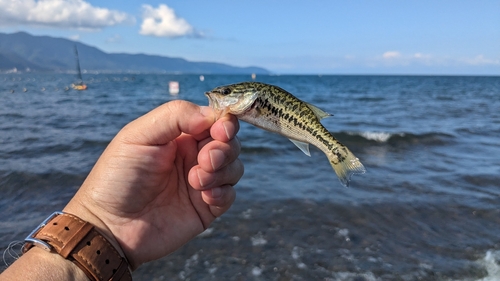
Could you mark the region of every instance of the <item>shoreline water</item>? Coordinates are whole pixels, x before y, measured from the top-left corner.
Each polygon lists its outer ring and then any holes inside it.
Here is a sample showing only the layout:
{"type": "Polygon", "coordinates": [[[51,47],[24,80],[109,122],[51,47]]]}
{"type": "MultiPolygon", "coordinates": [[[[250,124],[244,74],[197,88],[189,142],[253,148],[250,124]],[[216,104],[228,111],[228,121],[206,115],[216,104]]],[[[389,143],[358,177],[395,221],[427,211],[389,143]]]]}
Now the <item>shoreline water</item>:
{"type": "MultiPolygon", "coordinates": [[[[500,267],[500,244],[495,233],[500,233],[500,210],[488,208],[478,209],[458,205],[429,206],[421,203],[411,204],[380,204],[350,205],[310,200],[289,200],[251,201],[238,198],[232,208],[209,227],[206,231],[171,255],[141,266],[134,274],[134,280],[344,280],[385,280],[497,280],[500,267]]],[[[25,236],[37,219],[20,223],[27,230],[8,234],[4,230],[1,236],[5,239],[10,236],[13,241],[25,236]]],[[[19,230],[17,225],[10,230],[19,230]]]]}
{"type": "MultiPolygon", "coordinates": [[[[322,120],[324,125],[361,160],[367,170],[367,174],[354,176],[350,189],[342,187],[322,152],[311,147],[311,157],[307,157],[285,138],[242,123],[238,135],[242,144],[241,158],[245,166],[245,175],[236,188],[238,199],[232,209],[214,224],[211,230],[168,257],[144,266],[136,274],[137,280],[168,279],[181,280],[244,279],[267,280],[428,280],[489,281],[500,280],[499,266],[500,150],[498,139],[500,132],[500,77],[406,76],[298,76],[257,76],[257,81],[277,85],[334,115],[322,120]]],[[[109,141],[125,124],[161,104],[174,99],[184,99],[203,106],[208,103],[203,93],[217,86],[249,80],[247,76],[205,75],[202,82],[197,75],[101,74],[86,75],[87,91],[79,92],[63,89],[73,82],[74,76],[62,74],[0,74],[0,195],[0,206],[3,215],[0,221],[0,249],[5,249],[11,241],[22,239],[51,212],[61,209],[82,182],[109,141]],[[169,80],[179,81],[180,91],[176,97],[168,95],[169,80]]]]}
{"type": "Polygon", "coordinates": [[[491,266],[500,260],[491,258],[492,252],[500,250],[500,243],[495,243],[494,231],[500,234],[500,210],[474,210],[461,206],[434,206],[399,204],[378,204],[362,206],[348,206],[332,203],[307,200],[266,201],[258,203],[240,200],[236,202],[232,209],[220,218],[201,235],[170,256],[143,266],[134,275],[135,280],[330,280],[476,280],[489,276],[486,265],[479,261],[485,261],[487,252],[491,250],[489,260],[493,259],[491,266]],[[488,228],[492,231],[482,232],[480,228],[488,228]],[[464,251],[450,250],[458,247],[464,251]],[[469,224],[473,217],[474,227],[469,224]],[[448,226],[442,221],[450,221],[448,226]],[[466,241],[477,241],[471,244],[466,241]]]}

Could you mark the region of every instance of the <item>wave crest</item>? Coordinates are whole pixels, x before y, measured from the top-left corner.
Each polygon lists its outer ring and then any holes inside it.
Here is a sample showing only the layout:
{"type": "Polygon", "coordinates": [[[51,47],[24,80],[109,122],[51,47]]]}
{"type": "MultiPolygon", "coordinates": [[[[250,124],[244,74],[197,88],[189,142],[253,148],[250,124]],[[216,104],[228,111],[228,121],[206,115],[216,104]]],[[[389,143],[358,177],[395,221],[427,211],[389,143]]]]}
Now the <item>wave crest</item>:
{"type": "Polygon", "coordinates": [[[380,143],[378,144],[401,145],[416,145],[420,144],[429,145],[445,145],[451,142],[454,138],[454,136],[447,134],[434,132],[418,134],[405,132],[395,133],[384,132],[368,131],[363,132],[347,132],[333,133],[339,140],[347,142],[355,142],[367,144],[380,143]]]}

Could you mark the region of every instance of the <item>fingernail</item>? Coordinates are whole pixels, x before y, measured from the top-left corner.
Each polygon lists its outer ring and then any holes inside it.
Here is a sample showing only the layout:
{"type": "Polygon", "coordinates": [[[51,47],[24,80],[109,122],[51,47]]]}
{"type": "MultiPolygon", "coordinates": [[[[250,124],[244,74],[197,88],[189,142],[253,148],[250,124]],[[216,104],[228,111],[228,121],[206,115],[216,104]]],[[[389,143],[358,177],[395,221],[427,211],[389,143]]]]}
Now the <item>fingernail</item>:
{"type": "Polygon", "coordinates": [[[221,150],[217,149],[213,149],[209,151],[210,157],[210,158],[213,170],[215,171],[216,170],[222,166],[225,160],[225,155],[221,150]]]}
{"type": "Polygon", "coordinates": [[[198,169],[197,172],[198,177],[200,185],[202,188],[204,186],[203,182],[201,178],[202,178],[200,174],[200,169],[198,169]]]}
{"type": "Polygon", "coordinates": [[[223,124],[224,129],[227,137],[228,139],[232,139],[234,132],[234,126],[227,121],[224,121],[223,124]]]}
{"type": "Polygon", "coordinates": [[[212,197],[213,198],[218,198],[222,196],[222,189],[220,187],[216,187],[211,189],[212,197]]]}
{"type": "Polygon", "coordinates": [[[198,169],[197,174],[198,174],[199,182],[201,187],[204,188],[211,185],[214,181],[215,183],[215,179],[211,179],[213,180],[207,182],[206,179],[204,182],[203,177],[204,179],[203,174],[201,171],[201,169],[198,169]]]}

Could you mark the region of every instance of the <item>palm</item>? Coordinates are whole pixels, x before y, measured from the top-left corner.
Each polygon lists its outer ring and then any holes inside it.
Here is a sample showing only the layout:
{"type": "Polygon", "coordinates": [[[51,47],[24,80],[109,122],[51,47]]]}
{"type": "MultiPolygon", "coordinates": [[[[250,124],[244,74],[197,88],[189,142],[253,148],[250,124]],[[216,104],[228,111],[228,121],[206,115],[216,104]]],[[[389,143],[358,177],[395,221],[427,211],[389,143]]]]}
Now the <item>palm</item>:
{"type": "Polygon", "coordinates": [[[242,164],[237,158],[239,151],[239,143],[235,137],[239,124],[233,115],[220,119],[214,123],[213,116],[200,115],[200,107],[186,102],[179,101],[166,104],[131,123],[120,132],[105,150],[73,200],[64,208],[68,212],[79,215],[113,236],[129,258],[133,267],[137,267],[142,263],[156,259],[174,251],[206,228],[215,218],[225,212],[234,201],[235,193],[232,187],[243,174],[242,164]]]}
{"type": "MultiPolygon", "coordinates": [[[[119,183],[124,186],[122,195],[97,196],[94,200],[106,206],[110,213],[108,226],[115,232],[114,226],[127,237],[134,240],[126,243],[141,243],[139,248],[143,255],[147,255],[153,259],[161,257],[177,248],[191,239],[213,221],[215,217],[211,214],[207,204],[201,199],[201,192],[192,189],[188,182],[188,174],[191,168],[197,163],[198,143],[192,136],[184,135],[176,139],[175,145],[157,146],[147,146],[129,145],[128,149],[142,151],[131,152],[130,155],[141,155],[141,157],[127,163],[127,167],[121,166],[117,173],[124,174],[120,178],[127,178],[127,184],[119,183]],[[164,161],[174,155],[174,161],[164,161]]],[[[125,163],[118,156],[116,162],[125,163]]]]}

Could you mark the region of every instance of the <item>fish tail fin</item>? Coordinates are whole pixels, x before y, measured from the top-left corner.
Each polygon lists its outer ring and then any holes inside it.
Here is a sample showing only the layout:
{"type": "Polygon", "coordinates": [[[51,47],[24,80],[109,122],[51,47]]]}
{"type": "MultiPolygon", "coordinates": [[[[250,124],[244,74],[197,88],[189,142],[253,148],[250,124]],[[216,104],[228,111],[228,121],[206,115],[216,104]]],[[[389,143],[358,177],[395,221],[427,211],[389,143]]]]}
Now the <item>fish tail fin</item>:
{"type": "Polygon", "coordinates": [[[328,154],[328,158],[341,183],[348,188],[352,174],[365,174],[366,170],[363,165],[357,157],[346,147],[340,144],[329,153],[328,154]]]}

